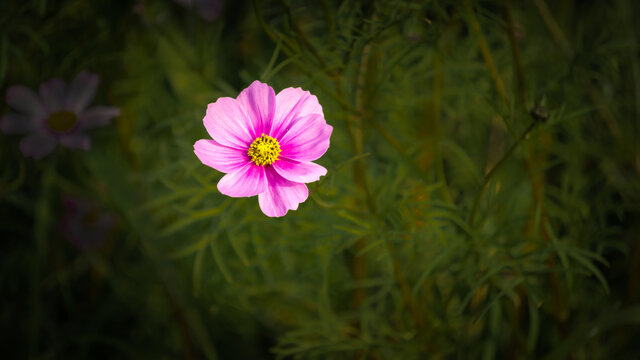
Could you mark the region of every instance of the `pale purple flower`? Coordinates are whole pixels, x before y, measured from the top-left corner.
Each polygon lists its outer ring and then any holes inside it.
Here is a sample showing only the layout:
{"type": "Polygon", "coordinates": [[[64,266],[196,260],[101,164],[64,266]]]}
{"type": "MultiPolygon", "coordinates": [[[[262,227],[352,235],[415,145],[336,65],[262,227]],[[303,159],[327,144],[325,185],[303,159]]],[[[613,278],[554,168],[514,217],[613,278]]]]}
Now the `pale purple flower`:
{"type": "Polygon", "coordinates": [[[84,250],[91,249],[101,248],[108,233],[115,226],[115,219],[113,215],[102,211],[97,204],[70,196],[65,196],[63,200],[65,211],[60,224],[60,230],[64,237],[77,247],[84,250]]]}
{"type": "Polygon", "coordinates": [[[94,98],[99,80],[98,75],[83,71],[67,86],[63,80],[56,78],[40,85],[39,93],[20,85],[10,87],[7,91],[6,103],[19,112],[7,114],[0,119],[0,129],[7,134],[27,134],[20,142],[20,149],[25,156],[29,156],[39,159],[53,151],[57,144],[70,149],[89,149],[91,141],[86,131],[96,127],[103,126],[120,113],[119,108],[104,106],[87,107],[94,98]]]}
{"type": "Polygon", "coordinates": [[[192,9],[202,18],[208,21],[212,21],[218,17],[221,9],[221,0],[175,0],[186,8],[192,9]]]}
{"type": "Polygon", "coordinates": [[[326,123],[321,106],[315,96],[299,88],[286,88],[276,95],[272,87],[255,80],[249,87],[241,92],[236,99],[223,97],[208,105],[207,111],[203,120],[205,128],[213,140],[198,140],[194,145],[194,151],[202,163],[226,174],[216,185],[221,193],[233,197],[249,197],[258,195],[259,205],[264,214],[273,217],[283,216],[290,210],[294,210],[309,197],[306,183],[316,181],[328,172],[325,168],[312,162],[322,156],[328,149],[333,128],[326,123]]]}

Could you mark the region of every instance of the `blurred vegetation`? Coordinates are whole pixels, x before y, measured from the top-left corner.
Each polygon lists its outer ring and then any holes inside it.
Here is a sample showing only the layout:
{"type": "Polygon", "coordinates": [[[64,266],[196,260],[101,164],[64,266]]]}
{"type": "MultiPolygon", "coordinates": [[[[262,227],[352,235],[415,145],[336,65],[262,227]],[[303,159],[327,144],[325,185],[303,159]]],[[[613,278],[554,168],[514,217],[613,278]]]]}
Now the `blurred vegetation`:
{"type": "MultiPolygon", "coordinates": [[[[96,102],[120,107],[123,113],[108,126],[92,132],[93,147],[85,153],[59,149],[41,161],[24,158],[18,149],[19,136],[0,134],[1,329],[3,358],[119,358],[254,359],[281,358],[380,359],[632,359],[640,355],[640,123],[639,4],[634,1],[471,1],[222,1],[219,17],[210,20],[176,1],[7,0],[0,2],[0,86],[3,96],[10,85],[23,84],[35,89],[53,76],[69,80],[85,68],[102,75],[96,102]],[[299,86],[316,94],[334,131],[330,150],[317,162],[329,169],[327,176],[309,186],[310,198],[282,219],[263,216],[255,198],[231,199],[218,193],[216,185],[222,174],[201,164],[193,153],[193,142],[208,136],[201,122],[207,104],[222,96],[234,97],[256,78],[278,90],[299,86]],[[84,199],[118,218],[102,249],[76,249],[59,230],[65,195],[84,199]]],[[[1,114],[12,111],[3,100],[1,114]]]]}

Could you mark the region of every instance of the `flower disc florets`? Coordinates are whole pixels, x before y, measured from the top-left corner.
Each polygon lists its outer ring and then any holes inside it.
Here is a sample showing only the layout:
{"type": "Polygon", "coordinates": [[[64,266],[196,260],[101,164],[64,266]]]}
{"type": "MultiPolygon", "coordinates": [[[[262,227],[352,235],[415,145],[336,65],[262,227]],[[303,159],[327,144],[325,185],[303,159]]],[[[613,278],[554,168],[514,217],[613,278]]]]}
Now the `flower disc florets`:
{"type": "Polygon", "coordinates": [[[248,153],[253,163],[260,166],[273,164],[277,159],[281,151],[279,144],[277,140],[267,135],[263,134],[260,137],[255,139],[250,146],[248,153]]]}
{"type": "Polygon", "coordinates": [[[78,118],[76,114],[70,111],[62,110],[64,111],[58,111],[53,113],[46,119],[46,123],[49,129],[57,133],[64,133],[72,129],[78,122],[78,118]]]}

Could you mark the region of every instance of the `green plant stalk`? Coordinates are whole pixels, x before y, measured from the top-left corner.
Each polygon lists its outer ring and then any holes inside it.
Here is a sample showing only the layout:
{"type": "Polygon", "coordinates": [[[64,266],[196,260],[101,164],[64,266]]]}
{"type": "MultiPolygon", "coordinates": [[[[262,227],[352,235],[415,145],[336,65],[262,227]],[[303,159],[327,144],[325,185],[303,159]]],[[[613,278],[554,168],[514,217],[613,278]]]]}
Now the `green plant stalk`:
{"type": "MultiPolygon", "coordinates": [[[[356,156],[362,152],[362,139],[361,132],[354,129],[353,123],[358,127],[360,123],[360,118],[362,111],[362,94],[359,87],[356,97],[356,105],[355,107],[345,101],[345,98],[338,78],[334,76],[333,78],[336,89],[336,96],[331,96],[346,110],[351,110],[352,115],[350,121],[345,122],[356,156]]],[[[365,194],[366,203],[369,210],[375,214],[375,207],[372,200],[371,193],[364,177],[365,172],[365,167],[362,159],[357,159],[353,165],[354,177],[355,181],[365,194]]],[[[356,254],[365,247],[365,238],[359,238],[354,245],[354,256],[351,263],[353,276],[355,281],[361,280],[366,277],[366,258],[356,254]]],[[[323,64],[323,60],[306,38],[306,36],[297,23],[289,7],[283,2],[281,3],[287,12],[287,15],[303,45],[323,64]]],[[[256,0],[253,2],[258,20],[264,30],[271,39],[276,43],[283,41],[265,23],[256,0]]],[[[352,298],[352,305],[356,308],[360,308],[366,297],[366,289],[359,288],[354,291],[352,298]]],[[[293,52],[283,45],[283,51],[290,57],[294,56],[293,52]]],[[[312,78],[312,74],[304,66],[299,69],[312,78]]],[[[359,83],[364,81],[364,73],[362,71],[357,81],[359,83]]],[[[368,51],[363,54],[363,62],[368,61],[368,51]]],[[[364,71],[366,66],[361,68],[364,71]]],[[[325,65],[323,71],[327,69],[325,65]]]]}
{"type": "MultiPolygon", "coordinates": [[[[356,156],[362,152],[362,131],[361,126],[364,110],[363,89],[366,78],[371,47],[369,42],[363,49],[356,93],[355,109],[352,113],[351,121],[346,122],[347,127],[356,156]]],[[[401,289],[405,303],[412,312],[419,326],[424,328],[424,320],[420,314],[414,298],[401,270],[400,264],[395,257],[391,245],[387,242],[394,265],[394,275],[401,289]]],[[[359,159],[354,162],[354,180],[364,193],[367,206],[373,215],[378,216],[369,187],[366,181],[366,165],[363,159],[359,159]]],[[[313,46],[306,40],[306,36],[298,26],[289,8],[287,14],[294,28],[304,45],[315,56],[323,63],[313,46]]],[[[366,269],[364,264],[365,258],[356,256],[353,260],[353,266],[354,274],[366,275],[366,269]]],[[[270,37],[277,43],[277,39],[262,18],[256,0],[254,0],[254,6],[260,23],[270,37]]],[[[342,88],[337,77],[327,74],[334,79],[337,95],[336,100],[342,100],[342,88]]],[[[375,16],[373,14],[369,29],[371,34],[375,21],[375,16]]],[[[355,246],[357,248],[364,247],[365,243],[358,243],[363,239],[359,239],[355,246]]],[[[283,52],[288,53],[287,49],[283,47],[283,52]]],[[[345,109],[354,108],[346,105],[345,109]]],[[[343,106],[342,101],[337,101],[343,106]]],[[[288,9],[284,2],[285,9],[288,9]]],[[[326,71],[326,67],[322,70],[326,71]]]]}
{"type": "MultiPolygon", "coordinates": [[[[527,113],[527,101],[525,79],[520,50],[518,44],[515,34],[515,23],[512,14],[510,4],[504,5],[504,13],[507,24],[507,34],[511,47],[517,84],[518,97],[516,97],[519,101],[518,107],[522,113],[527,113]]],[[[535,338],[529,339],[527,344],[520,336],[518,332],[514,332],[511,341],[514,353],[518,354],[520,349],[531,352],[535,346],[535,338]]],[[[524,306],[515,309],[511,314],[515,328],[519,328],[523,316],[522,312],[526,310],[524,306]]],[[[527,303],[527,309],[532,306],[531,301],[524,285],[520,285],[516,287],[517,294],[523,299],[523,303],[527,303]]],[[[516,270],[516,276],[522,276],[520,270],[516,270]]],[[[534,203],[534,212],[537,207],[534,203]]],[[[533,223],[536,217],[534,215],[533,223]]]]}
{"type": "MultiPolygon", "coordinates": [[[[282,43],[282,51],[290,58],[295,59],[298,55],[284,44],[291,46],[291,42],[287,39],[276,34],[265,22],[258,5],[257,0],[253,0],[254,8],[258,22],[261,26],[267,35],[275,44],[282,43]]],[[[340,104],[343,109],[351,113],[357,113],[357,109],[340,95],[342,94],[337,94],[332,91],[321,82],[315,82],[316,86],[326,94],[340,104]]],[[[315,74],[305,67],[301,65],[299,61],[292,61],[294,65],[308,77],[313,79],[315,74]]]]}
{"type": "MultiPolygon", "coordinates": [[[[628,267],[628,272],[627,291],[625,301],[625,305],[630,305],[636,302],[640,301],[640,231],[636,231],[635,234],[634,247],[632,255],[631,260],[628,267]]],[[[639,224],[640,224],[640,221],[636,220],[635,224],[639,224]]],[[[640,230],[637,225],[634,227],[638,230],[640,230]]]]}
{"type": "MultiPolygon", "coordinates": [[[[622,133],[615,117],[607,107],[598,90],[596,90],[587,77],[583,68],[578,66],[575,70],[578,80],[586,91],[587,95],[594,104],[600,115],[611,132],[616,137],[620,137],[622,133]]],[[[569,59],[573,58],[575,53],[567,38],[553,16],[544,0],[532,0],[537,8],[542,19],[555,41],[569,59]]]]}
{"type": "Polygon", "coordinates": [[[538,10],[543,21],[552,35],[555,41],[561,48],[569,57],[573,57],[573,50],[570,44],[559,25],[555,20],[550,11],[547,5],[544,0],[533,0],[534,4],[538,10]]]}
{"type": "MultiPolygon", "coordinates": [[[[363,150],[362,129],[362,117],[364,104],[363,95],[363,89],[365,84],[371,49],[371,44],[366,44],[363,49],[360,64],[360,69],[357,80],[356,90],[355,107],[359,113],[352,115],[350,120],[345,123],[350,136],[355,155],[361,154],[363,150]]],[[[376,209],[366,177],[366,164],[362,157],[353,162],[353,170],[354,182],[361,189],[365,196],[365,201],[370,213],[376,215],[376,209]]],[[[351,261],[353,278],[356,283],[366,278],[367,270],[366,255],[359,255],[359,252],[366,247],[366,239],[363,237],[358,239],[354,245],[354,252],[351,261]]],[[[355,308],[360,308],[366,298],[366,289],[362,288],[356,288],[352,295],[352,303],[355,308]]],[[[336,83],[340,93],[342,90],[337,78],[336,83]]]]}
{"type": "MultiPolygon", "coordinates": [[[[425,324],[424,319],[417,305],[416,301],[403,273],[401,265],[396,256],[395,251],[390,243],[385,241],[390,257],[392,260],[394,277],[400,289],[404,303],[412,313],[419,328],[424,328],[425,324]]],[[[371,76],[369,66],[369,61],[372,49],[372,45],[370,41],[364,46],[360,64],[360,68],[357,83],[355,105],[358,110],[358,114],[367,114],[364,110],[365,104],[363,91],[367,77],[371,76]]],[[[372,214],[377,217],[378,213],[366,180],[366,164],[363,157],[354,162],[354,178],[365,194],[367,204],[372,214]]],[[[352,123],[346,122],[352,137],[354,149],[356,155],[362,153],[363,148],[362,141],[362,125],[363,115],[354,115],[352,123]]],[[[356,255],[354,259],[354,267],[361,266],[358,261],[365,261],[365,257],[356,255]]],[[[371,33],[375,24],[376,18],[373,14],[370,25],[369,32],[371,33]]],[[[371,119],[370,123],[379,131],[384,128],[371,119]]],[[[356,244],[356,248],[360,246],[364,247],[364,243],[360,244],[356,244]]]]}
{"type": "Polygon", "coordinates": [[[323,69],[327,68],[326,62],[324,60],[319,54],[316,49],[312,46],[305,34],[302,30],[297,21],[296,22],[290,7],[284,0],[280,0],[281,5],[283,6],[290,21],[303,46],[309,50],[313,56],[320,64],[323,69]]]}
{"type": "Polygon", "coordinates": [[[607,126],[613,135],[618,138],[622,136],[622,132],[614,115],[608,108],[600,93],[587,78],[587,77],[583,75],[583,69],[579,68],[575,70],[579,77],[579,81],[583,84],[583,88],[587,90],[587,95],[598,110],[600,116],[604,121],[607,126]]]}
{"type": "MultiPolygon", "coordinates": [[[[135,216],[136,210],[126,216],[125,222],[139,226],[136,230],[140,235],[139,240],[139,250],[150,263],[163,286],[166,295],[171,304],[176,321],[177,321],[184,346],[185,356],[188,359],[193,358],[191,349],[193,345],[197,345],[206,359],[211,360],[218,360],[217,351],[208,330],[203,323],[201,314],[194,307],[184,295],[184,291],[180,287],[181,281],[177,280],[177,275],[173,267],[171,262],[163,261],[162,257],[157,252],[148,234],[143,227],[146,223],[140,220],[135,216]]],[[[133,154],[129,159],[136,172],[141,171],[139,158],[133,154]]],[[[148,187],[144,186],[142,194],[146,199],[147,195],[148,187]]],[[[126,211],[122,211],[121,214],[126,214],[126,211]]]]}
{"type": "Polygon", "coordinates": [[[422,178],[427,185],[433,181],[429,176],[418,164],[405,150],[401,143],[386,129],[376,121],[370,121],[371,124],[378,133],[392,146],[397,150],[400,154],[411,166],[418,176],[422,178]]]}
{"type": "Polygon", "coordinates": [[[35,244],[35,255],[33,258],[33,270],[31,284],[31,311],[28,322],[29,330],[29,345],[28,350],[29,358],[36,358],[40,349],[40,334],[42,330],[42,304],[41,283],[42,267],[46,260],[47,250],[47,236],[50,224],[50,203],[52,184],[53,172],[55,172],[55,161],[45,165],[43,170],[42,179],[39,197],[36,203],[33,233],[35,244]]]}
{"type": "Polygon", "coordinates": [[[325,19],[327,27],[327,30],[329,34],[332,48],[335,48],[335,22],[333,10],[331,4],[329,0],[322,0],[322,4],[325,15],[325,19]]]}
{"type": "MultiPolygon", "coordinates": [[[[545,188],[545,180],[544,173],[538,170],[546,168],[546,154],[545,149],[551,148],[551,134],[542,131],[537,138],[537,143],[543,145],[538,148],[530,146],[526,162],[530,173],[531,181],[531,189],[533,197],[532,213],[534,214],[530,219],[525,230],[525,237],[530,237],[539,232],[547,243],[552,242],[548,229],[544,224],[548,224],[544,208],[545,188]],[[539,221],[535,220],[539,217],[539,221]]],[[[567,306],[561,292],[562,285],[558,273],[552,271],[549,276],[553,297],[553,304],[556,318],[559,323],[560,332],[563,338],[566,338],[569,332],[566,320],[568,316],[567,306]]],[[[549,268],[554,268],[557,262],[556,255],[552,253],[547,258],[546,263],[549,268]]]]}
{"type": "Polygon", "coordinates": [[[483,58],[489,71],[495,87],[507,107],[509,107],[510,102],[503,82],[496,67],[487,43],[473,10],[469,0],[465,0],[464,2],[472,29],[476,34],[483,58]]]}
{"type": "MultiPolygon", "coordinates": [[[[551,14],[544,0],[533,0],[534,3],[542,19],[557,44],[569,59],[574,56],[574,52],[569,42],[560,27],[551,14]]],[[[567,338],[569,330],[565,321],[567,315],[565,302],[560,292],[561,283],[557,273],[553,272],[549,276],[549,280],[551,285],[556,318],[560,323],[560,333],[563,338],[567,338]]],[[[551,240],[548,232],[543,225],[546,221],[542,210],[543,202],[543,184],[541,180],[535,178],[535,170],[533,164],[535,154],[531,154],[528,162],[532,176],[532,191],[534,195],[534,208],[540,207],[540,226],[542,226],[542,235],[547,242],[551,240]]],[[[584,84],[601,115],[612,131],[615,127],[615,121],[606,113],[604,113],[603,107],[597,103],[597,95],[594,99],[594,93],[589,84],[584,84]]],[[[551,268],[555,266],[556,262],[555,258],[552,253],[547,260],[547,265],[551,268]]],[[[514,55],[517,48],[514,42],[514,55]]],[[[511,19],[508,19],[511,27],[511,19]]],[[[537,165],[542,168],[545,165],[537,165]]],[[[539,229],[533,229],[534,233],[539,229]]],[[[580,72],[579,68],[575,70],[580,72]]],[[[573,356],[569,355],[570,359],[573,356]]]]}
{"type": "Polygon", "coordinates": [[[624,25],[628,34],[629,44],[633,44],[628,49],[632,72],[635,96],[635,112],[636,124],[640,124],[640,63],[637,56],[638,46],[636,35],[634,29],[633,19],[634,15],[630,8],[632,6],[629,1],[624,1],[625,6],[621,6],[620,10],[624,25]]]}
{"type": "Polygon", "coordinates": [[[440,108],[442,88],[442,65],[438,53],[436,53],[434,59],[434,70],[433,115],[432,113],[434,126],[436,142],[434,149],[436,160],[436,170],[438,181],[442,184],[441,191],[443,197],[446,202],[453,207],[455,207],[448,188],[446,176],[444,170],[444,160],[440,141],[442,137],[442,130],[440,122],[440,108]]]}
{"type": "Polygon", "coordinates": [[[521,107],[526,111],[526,90],[524,77],[524,73],[522,65],[521,55],[515,33],[515,23],[512,14],[510,5],[505,5],[504,9],[506,20],[508,25],[507,30],[507,34],[511,45],[513,58],[515,66],[515,73],[517,78],[519,99],[521,107]]]}
{"type": "Polygon", "coordinates": [[[521,135],[518,139],[509,149],[493,168],[487,173],[481,186],[475,197],[469,219],[468,224],[473,227],[476,212],[480,201],[490,181],[493,176],[513,153],[517,147],[521,144],[528,134],[533,130],[537,123],[538,122],[533,121],[529,126],[521,135]]]}
{"type": "Polygon", "coordinates": [[[216,349],[198,311],[184,295],[184,291],[179,287],[180,282],[173,266],[161,261],[161,257],[150,242],[144,238],[145,234],[141,234],[140,241],[141,250],[153,265],[162,284],[173,309],[175,317],[178,323],[185,348],[185,357],[191,355],[191,348],[192,340],[189,334],[192,334],[196,342],[206,359],[213,360],[217,360],[218,358],[216,349]]]}
{"type": "Polygon", "coordinates": [[[26,178],[26,168],[24,160],[19,160],[18,163],[19,168],[18,170],[18,174],[16,178],[5,185],[4,186],[0,185],[0,200],[3,195],[14,191],[21,187],[24,182],[26,178]]]}

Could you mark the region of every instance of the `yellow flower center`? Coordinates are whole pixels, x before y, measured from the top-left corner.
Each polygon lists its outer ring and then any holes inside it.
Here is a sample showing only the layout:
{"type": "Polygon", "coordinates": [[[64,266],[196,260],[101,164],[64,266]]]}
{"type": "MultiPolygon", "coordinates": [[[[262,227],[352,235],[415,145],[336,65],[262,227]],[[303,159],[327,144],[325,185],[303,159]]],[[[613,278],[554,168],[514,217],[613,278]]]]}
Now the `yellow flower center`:
{"type": "Polygon", "coordinates": [[[277,140],[267,135],[263,134],[260,137],[255,139],[250,146],[247,154],[251,157],[251,161],[257,165],[261,166],[265,165],[269,165],[278,160],[278,156],[281,151],[279,144],[277,140]]]}
{"type": "Polygon", "coordinates": [[[68,111],[60,111],[52,113],[47,119],[46,122],[49,128],[57,132],[65,132],[70,130],[76,125],[77,121],[77,117],[75,113],[68,111]]]}

